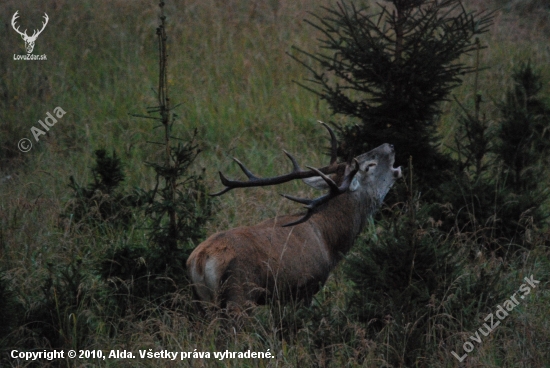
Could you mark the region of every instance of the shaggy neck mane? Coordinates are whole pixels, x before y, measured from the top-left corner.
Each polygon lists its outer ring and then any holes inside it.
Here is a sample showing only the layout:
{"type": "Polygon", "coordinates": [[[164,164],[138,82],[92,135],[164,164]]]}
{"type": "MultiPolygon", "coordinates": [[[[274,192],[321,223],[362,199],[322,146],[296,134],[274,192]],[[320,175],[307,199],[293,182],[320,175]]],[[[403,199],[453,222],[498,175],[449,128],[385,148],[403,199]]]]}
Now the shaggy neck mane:
{"type": "Polygon", "coordinates": [[[319,209],[319,212],[309,220],[316,223],[327,243],[334,260],[337,262],[350,250],[356,238],[364,228],[368,218],[374,213],[379,206],[380,202],[369,197],[357,199],[354,193],[349,193],[342,194],[338,201],[334,201],[327,203],[324,207],[319,209]]]}

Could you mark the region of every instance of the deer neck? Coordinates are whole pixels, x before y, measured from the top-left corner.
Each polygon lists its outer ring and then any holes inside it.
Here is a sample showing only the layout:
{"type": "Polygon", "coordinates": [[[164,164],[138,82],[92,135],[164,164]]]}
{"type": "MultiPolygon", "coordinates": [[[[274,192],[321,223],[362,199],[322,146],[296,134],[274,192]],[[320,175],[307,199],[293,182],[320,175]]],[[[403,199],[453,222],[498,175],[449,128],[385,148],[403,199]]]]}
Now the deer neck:
{"type": "Polygon", "coordinates": [[[312,218],[317,224],[325,241],[325,243],[336,264],[351,248],[356,238],[364,228],[368,218],[373,212],[375,206],[371,199],[362,197],[360,201],[351,193],[344,193],[335,200],[328,203],[312,218]]]}

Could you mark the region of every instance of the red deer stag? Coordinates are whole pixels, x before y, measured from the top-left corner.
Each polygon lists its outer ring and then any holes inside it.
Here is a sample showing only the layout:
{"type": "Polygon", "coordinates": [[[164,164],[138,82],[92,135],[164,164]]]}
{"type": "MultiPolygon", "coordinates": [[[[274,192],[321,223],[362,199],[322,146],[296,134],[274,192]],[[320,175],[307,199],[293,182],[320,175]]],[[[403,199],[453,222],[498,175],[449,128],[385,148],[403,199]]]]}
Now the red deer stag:
{"type": "Polygon", "coordinates": [[[193,284],[195,296],[200,300],[222,307],[241,307],[247,304],[265,304],[266,300],[279,300],[284,303],[292,299],[309,304],[313,296],[327,280],[330,272],[350,249],[368,219],[378,208],[396,179],[401,177],[401,167],[394,168],[394,147],[389,144],[384,144],[368,152],[355,157],[351,163],[337,163],[337,143],[334,133],[326,124],[322,123],[330,133],[332,146],[330,164],[324,167],[301,170],[294,157],[285,151],[293,166],[292,172],[278,177],[263,178],[255,177],[239,160],[234,159],[249,179],[245,181],[228,180],[220,171],[220,177],[225,189],[213,195],[220,195],[234,188],[275,185],[298,179],[315,188],[328,190],[327,194],[314,199],[305,199],[282,195],[286,198],[306,205],[306,215],[290,215],[273,218],[253,226],[236,228],[214,234],[198,246],[192,253],[187,262],[189,277],[193,284]]]}

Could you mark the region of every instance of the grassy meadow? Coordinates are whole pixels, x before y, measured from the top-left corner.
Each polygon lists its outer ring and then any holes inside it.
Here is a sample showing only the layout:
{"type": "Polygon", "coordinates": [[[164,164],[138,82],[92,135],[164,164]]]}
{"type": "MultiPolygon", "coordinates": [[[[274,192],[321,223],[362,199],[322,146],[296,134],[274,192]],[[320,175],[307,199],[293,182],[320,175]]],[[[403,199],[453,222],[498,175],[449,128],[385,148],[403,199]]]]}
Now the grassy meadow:
{"type": "MultiPolygon", "coordinates": [[[[30,311],[44,298],[43,287],[52,279],[76,289],[79,301],[77,310],[52,310],[65,351],[72,349],[137,351],[271,351],[274,359],[199,359],[171,361],[167,359],[64,359],[37,363],[9,358],[10,350],[25,346],[51,350],[50,342],[29,325],[16,326],[1,345],[0,366],[211,367],[388,367],[383,351],[395,349],[367,336],[362,325],[345,317],[343,301],[348,284],[339,266],[317,298],[325,314],[282,308],[262,308],[240,322],[240,329],[224,329],[222,320],[191,317],[186,310],[151,305],[146,319],[136,309],[123,316],[124,324],[114,324],[108,318],[110,305],[104,302],[105,282],[97,277],[97,265],[107,251],[128,243],[147,243],[146,234],[138,222],[123,232],[109,226],[91,229],[61,218],[72,198],[68,177],[83,185],[93,180],[94,150],[115,150],[125,166],[124,189],[154,187],[155,174],[144,162],[160,162],[162,147],[147,142],[161,140],[162,132],[151,120],[136,118],[129,114],[145,114],[146,107],[157,105],[154,92],[158,82],[158,46],[155,32],[159,12],[157,2],[141,0],[23,1],[5,0],[0,5],[4,26],[0,31],[0,272],[19,306],[30,311]],[[38,28],[46,11],[50,21],[36,42],[34,54],[47,54],[47,61],[13,61],[13,54],[25,54],[23,40],[10,28],[11,17],[18,9],[20,29],[38,28]],[[36,143],[30,129],[60,106],[67,113],[36,143]],[[27,154],[17,150],[18,141],[24,137],[31,139],[33,147],[27,154]],[[331,335],[330,346],[318,343],[317,336],[331,335]],[[339,326],[331,326],[332,318],[339,318],[339,326]]],[[[232,178],[242,174],[230,157],[237,157],[253,172],[267,176],[283,173],[290,166],[281,149],[294,153],[302,165],[326,165],[327,133],[316,120],[346,123],[346,117],[332,115],[326,103],[295,83],[309,77],[307,70],[289,57],[293,47],[315,52],[319,33],[303,20],[332,2],[305,0],[185,0],[167,2],[169,92],[178,117],[173,134],[187,140],[196,127],[202,152],[192,166],[197,173],[203,170],[208,188],[213,192],[222,188],[218,175],[219,169],[232,178]]],[[[450,354],[458,346],[442,343],[419,367],[550,367],[550,295],[548,288],[550,252],[543,244],[526,253],[520,266],[508,265],[501,283],[518,287],[524,277],[533,274],[541,286],[461,363],[450,354]]],[[[519,63],[529,60],[542,71],[543,94],[550,103],[550,26],[548,15],[506,0],[464,0],[465,7],[474,10],[497,10],[494,25],[482,38],[481,66],[488,68],[479,75],[479,88],[483,97],[482,109],[490,121],[497,119],[497,104],[510,86],[510,73],[519,63]]],[[[299,210],[298,206],[278,196],[279,192],[308,197],[314,193],[296,183],[274,188],[231,191],[215,202],[215,214],[204,230],[207,234],[299,210]]],[[[439,126],[443,144],[452,144],[459,106],[453,101],[443,102],[439,126]]],[[[466,105],[473,105],[473,75],[468,75],[452,95],[466,105]]],[[[187,304],[192,295],[185,285],[173,296],[175,303],[187,304]]],[[[479,265],[503,260],[478,258],[479,265]]],[[[550,236],[548,228],[540,230],[540,239],[550,236]]],[[[474,64],[474,56],[464,56],[464,63],[474,64]]]]}

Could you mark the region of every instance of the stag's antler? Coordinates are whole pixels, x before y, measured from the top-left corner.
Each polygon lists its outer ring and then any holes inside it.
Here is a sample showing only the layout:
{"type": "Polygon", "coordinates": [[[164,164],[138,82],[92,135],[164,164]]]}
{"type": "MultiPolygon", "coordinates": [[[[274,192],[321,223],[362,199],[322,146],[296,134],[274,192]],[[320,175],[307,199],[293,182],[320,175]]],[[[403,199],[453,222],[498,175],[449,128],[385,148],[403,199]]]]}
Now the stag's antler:
{"type": "Polygon", "coordinates": [[[313,199],[305,199],[283,194],[282,196],[290,200],[306,205],[307,212],[303,217],[293,222],[283,225],[283,227],[292,226],[299,224],[308,220],[313,214],[316,208],[348,190],[353,178],[358,171],[360,166],[358,161],[354,158],[354,167],[352,170],[351,165],[346,165],[346,171],[344,177],[340,186],[339,186],[329,177],[324,174],[315,168],[307,167],[317,172],[319,176],[321,176],[329,186],[330,189],[328,193],[323,196],[313,199]]]}
{"type": "Polygon", "coordinates": [[[42,23],[42,28],[40,31],[36,31],[36,29],[31,37],[32,38],[36,38],[45,28],[48,23],[49,19],[48,15],[45,13],[43,17],[45,20],[46,21],[42,23]]]}
{"type": "Polygon", "coordinates": [[[23,37],[28,37],[25,29],[25,32],[23,33],[20,31],[18,25],[16,28],[16,20],[19,16],[18,15],[18,11],[16,11],[12,18],[12,20],[11,24],[13,29],[23,37]]]}
{"type": "Polygon", "coordinates": [[[19,31],[19,27],[15,25],[18,17],[18,12],[17,10],[12,19],[11,23],[14,30],[21,35],[25,43],[25,47],[28,54],[32,53],[37,38],[45,28],[48,22],[49,18],[45,12],[44,16],[45,22],[43,22],[42,29],[38,31],[36,29],[33,33],[32,36],[28,36],[26,32],[27,30],[23,32],[19,31]]]}
{"type": "Polygon", "coordinates": [[[235,188],[266,186],[281,184],[292,180],[309,178],[317,176],[321,176],[329,186],[330,190],[326,195],[311,200],[299,198],[287,195],[282,195],[286,198],[299,203],[306,204],[307,212],[303,217],[296,221],[282,226],[291,226],[299,224],[308,220],[314,212],[315,208],[327,202],[331,199],[347,191],[354,176],[359,169],[359,163],[354,159],[354,167],[345,163],[337,164],[337,140],[335,134],[327,124],[320,122],[329,132],[331,139],[331,159],[329,165],[318,169],[307,166],[311,170],[305,171],[301,170],[295,158],[288,151],[283,150],[286,155],[291,161],[293,166],[293,170],[287,174],[279,176],[266,178],[260,178],[256,176],[237,159],[233,158],[248,178],[248,181],[228,180],[220,171],[219,173],[222,184],[226,187],[221,191],[210,196],[219,196],[235,188]],[[326,175],[344,171],[344,177],[339,186],[326,175]]]}
{"type": "Polygon", "coordinates": [[[336,173],[341,166],[336,164],[337,157],[336,153],[337,147],[337,141],[335,135],[328,125],[322,122],[320,122],[329,132],[331,136],[331,160],[329,165],[319,169],[304,171],[301,170],[295,158],[285,150],[283,151],[293,164],[293,168],[292,172],[280,176],[265,178],[260,178],[256,176],[243,164],[236,158],[233,159],[249,179],[248,181],[228,180],[221,171],[219,173],[222,183],[226,188],[219,192],[210,195],[213,196],[219,196],[235,188],[266,186],[281,184],[292,180],[309,178],[320,175],[315,170],[321,171],[324,174],[336,173]]]}
{"type": "Polygon", "coordinates": [[[45,12],[44,16],[45,22],[41,23],[43,24],[41,31],[34,30],[33,34],[32,36],[28,36],[26,32],[27,30],[26,28],[24,32],[19,31],[19,27],[17,26],[16,28],[16,21],[19,16],[17,10],[16,12],[12,18],[12,20],[11,24],[14,30],[18,33],[25,39],[30,39],[28,40],[36,39],[45,28],[49,20],[49,18],[47,14],[45,12]]]}

